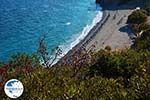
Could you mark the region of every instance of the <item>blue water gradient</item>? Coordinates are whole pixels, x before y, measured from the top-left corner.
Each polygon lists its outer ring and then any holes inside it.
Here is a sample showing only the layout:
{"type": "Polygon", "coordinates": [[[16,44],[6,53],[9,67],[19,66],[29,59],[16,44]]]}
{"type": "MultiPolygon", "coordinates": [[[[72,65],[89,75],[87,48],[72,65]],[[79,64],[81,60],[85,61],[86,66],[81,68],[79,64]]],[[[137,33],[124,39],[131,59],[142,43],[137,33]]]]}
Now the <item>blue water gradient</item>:
{"type": "Polygon", "coordinates": [[[57,46],[60,46],[67,45],[74,41],[80,34],[83,29],[86,25],[91,23],[96,14],[95,9],[96,9],[95,0],[0,0],[0,60],[2,60],[7,61],[10,56],[15,53],[20,52],[32,53],[37,51],[39,36],[40,38],[41,34],[46,33],[46,42],[49,49],[50,50],[57,46]]]}

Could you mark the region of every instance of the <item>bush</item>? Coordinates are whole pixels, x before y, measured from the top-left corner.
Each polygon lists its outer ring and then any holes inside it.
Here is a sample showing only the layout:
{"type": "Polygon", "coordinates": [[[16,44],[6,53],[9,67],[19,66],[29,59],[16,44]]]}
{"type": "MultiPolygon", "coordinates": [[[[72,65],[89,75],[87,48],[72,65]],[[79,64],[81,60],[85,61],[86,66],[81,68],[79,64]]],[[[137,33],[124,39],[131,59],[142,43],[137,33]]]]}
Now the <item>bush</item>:
{"type": "Polygon", "coordinates": [[[144,23],[140,25],[139,30],[147,31],[150,30],[150,25],[145,23],[144,23]]]}
{"type": "Polygon", "coordinates": [[[122,77],[129,78],[133,75],[135,74],[135,69],[140,66],[142,56],[137,52],[133,50],[126,50],[128,51],[116,52],[110,54],[106,51],[107,52],[101,52],[97,53],[95,57],[96,58],[97,58],[97,59],[94,64],[90,67],[90,72],[93,77],[94,73],[96,75],[98,75],[110,78],[114,78],[122,76],[122,77]],[[98,57],[96,57],[97,56],[98,54],[98,57]]]}
{"type": "Polygon", "coordinates": [[[110,46],[106,46],[105,49],[105,50],[110,51],[111,51],[111,47],[110,46]]]}
{"type": "Polygon", "coordinates": [[[149,29],[141,35],[141,37],[136,39],[134,45],[133,44],[134,49],[139,50],[145,50],[143,51],[148,50],[150,50],[150,29],[149,29]]]}
{"type": "Polygon", "coordinates": [[[145,11],[141,10],[137,10],[133,12],[132,12],[131,16],[130,14],[128,18],[127,23],[132,24],[139,24],[144,23],[147,19],[148,16],[147,16],[145,11]]]}
{"type": "Polygon", "coordinates": [[[14,55],[10,58],[9,62],[10,66],[14,68],[17,67],[23,67],[29,65],[33,66],[34,68],[34,66],[38,67],[39,65],[39,60],[38,56],[33,54],[34,55],[29,55],[25,53],[19,53],[14,55]]]}
{"type": "Polygon", "coordinates": [[[150,81],[150,75],[149,74],[145,74],[144,76],[139,75],[141,76],[133,76],[130,80],[130,87],[132,87],[128,90],[130,90],[129,93],[133,95],[134,93],[134,98],[135,96],[136,100],[150,100],[150,83],[149,85],[150,81]]]}

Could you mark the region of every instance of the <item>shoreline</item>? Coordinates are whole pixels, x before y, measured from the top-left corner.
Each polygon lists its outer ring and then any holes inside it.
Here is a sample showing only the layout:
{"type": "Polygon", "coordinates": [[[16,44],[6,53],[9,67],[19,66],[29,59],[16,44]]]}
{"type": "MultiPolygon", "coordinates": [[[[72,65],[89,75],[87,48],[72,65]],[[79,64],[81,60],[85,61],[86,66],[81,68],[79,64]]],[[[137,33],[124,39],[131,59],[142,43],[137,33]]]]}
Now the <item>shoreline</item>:
{"type": "Polygon", "coordinates": [[[106,46],[110,46],[114,51],[130,48],[133,43],[131,37],[133,34],[132,30],[130,28],[126,23],[128,17],[137,6],[139,6],[136,0],[131,2],[130,2],[127,4],[118,6],[116,5],[117,3],[115,2],[111,4],[108,1],[107,3],[105,2],[101,4],[102,10],[103,13],[102,18],[89,32],[86,37],[82,40],[75,46],[63,57],[55,64],[58,65],[71,65],[75,63],[74,60],[74,59],[78,59],[78,61],[80,57],[80,53],[86,51],[90,51],[90,49],[94,52],[96,52],[100,50],[100,49],[104,49],[106,46]]]}
{"type": "MultiPolygon", "coordinates": [[[[93,30],[93,29],[97,24],[98,23],[102,20],[103,14],[102,10],[98,10],[100,11],[96,11],[95,10],[96,14],[91,23],[86,25],[86,27],[85,25],[80,33],[79,31],[80,35],[77,37],[76,37],[74,41],[73,40],[69,46],[71,48],[67,51],[69,51],[77,45],[86,38],[91,30],[93,30]]],[[[66,51],[66,53],[67,53],[67,52],[66,51]]],[[[64,52],[64,54],[65,54],[65,53],[64,52]]]]}
{"type": "Polygon", "coordinates": [[[100,21],[96,23],[97,24],[93,27],[92,28],[85,37],[85,38],[78,43],[70,50],[60,59],[58,61],[56,64],[57,66],[57,64],[60,65],[63,61],[63,60],[68,58],[69,56],[74,54],[75,53],[79,50],[86,46],[86,44],[87,46],[90,41],[97,33],[101,28],[103,25],[105,21],[106,23],[106,20],[108,16],[108,12],[107,12],[104,10],[102,10],[102,17],[100,21]]]}
{"type": "Polygon", "coordinates": [[[96,14],[91,23],[84,27],[82,31],[80,33],[82,34],[78,35],[80,36],[76,38],[75,41],[71,42],[70,46],[71,44],[72,46],[71,45],[68,51],[68,48],[65,52],[61,53],[63,54],[59,56],[61,57],[56,58],[58,59],[52,64],[55,65],[56,64],[67,55],[69,54],[67,53],[71,54],[68,52],[71,52],[72,54],[73,50],[77,50],[75,49],[80,48],[84,45],[80,45],[83,44],[85,42],[91,40],[88,38],[90,34],[90,36],[93,34],[94,36],[93,32],[91,35],[90,33],[92,32],[90,31],[95,31],[95,28],[97,28],[97,26],[100,22],[101,24],[101,22],[105,16],[103,15],[106,15],[105,12],[102,11],[102,7],[98,4],[97,4],[101,9],[95,11],[96,13],[96,14]],[[88,27],[86,30],[85,28],[88,26],[88,27]]]}

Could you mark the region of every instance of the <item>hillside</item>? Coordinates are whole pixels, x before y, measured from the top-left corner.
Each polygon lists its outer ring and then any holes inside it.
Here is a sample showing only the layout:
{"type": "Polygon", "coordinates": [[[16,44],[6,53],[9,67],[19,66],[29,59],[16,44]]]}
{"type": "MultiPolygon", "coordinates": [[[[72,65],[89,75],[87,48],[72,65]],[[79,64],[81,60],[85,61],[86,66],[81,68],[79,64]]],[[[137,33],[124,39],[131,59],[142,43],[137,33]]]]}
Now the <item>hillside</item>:
{"type": "Polygon", "coordinates": [[[0,62],[0,88],[1,86],[0,95],[0,100],[11,100],[4,94],[3,87],[6,81],[13,78],[20,80],[23,84],[25,89],[23,95],[17,100],[78,100],[150,100],[150,32],[149,17],[148,12],[144,9],[132,12],[132,14],[128,16],[128,24],[134,32],[136,37],[133,39],[134,43],[130,48],[116,51],[112,51],[110,46],[106,46],[105,48],[100,50],[97,52],[86,52],[80,54],[81,59],[76,61],[75,58],[76,63],[71,65],[55,65],[50,68],[43,68],[39,61],[39,56],[34,54],[32,55],[28,55],[24,53],[15,55],[10,58],[9,62],[5,63],[6,62],[0,62]]]}

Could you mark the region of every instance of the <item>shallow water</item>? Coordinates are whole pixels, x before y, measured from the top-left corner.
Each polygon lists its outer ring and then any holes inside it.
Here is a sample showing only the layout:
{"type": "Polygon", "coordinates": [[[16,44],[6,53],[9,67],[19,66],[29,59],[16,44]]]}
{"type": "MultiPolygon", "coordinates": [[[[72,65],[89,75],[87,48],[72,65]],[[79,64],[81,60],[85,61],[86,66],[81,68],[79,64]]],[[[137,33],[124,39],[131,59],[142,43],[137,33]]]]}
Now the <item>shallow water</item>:
{"type": "Polygon", "coordinates": [[[85,37],[90,28],[97,22],[93,21],[97,13],[96,10],[95,0],[0,0],[0,60],[2,60],[7,61],[10,56],[15,53],[19,52],[23,52],[32,53],[37,51],[38,45],[38,41],[40,37],[43,33],[46,34],[46,42],[49,49],[50,50],[58,46],[62,49],[64,53],[65,53],[79,42],[84,37],[85,37]]]}

